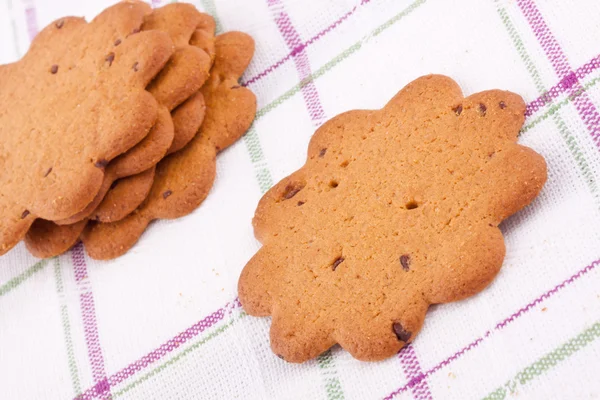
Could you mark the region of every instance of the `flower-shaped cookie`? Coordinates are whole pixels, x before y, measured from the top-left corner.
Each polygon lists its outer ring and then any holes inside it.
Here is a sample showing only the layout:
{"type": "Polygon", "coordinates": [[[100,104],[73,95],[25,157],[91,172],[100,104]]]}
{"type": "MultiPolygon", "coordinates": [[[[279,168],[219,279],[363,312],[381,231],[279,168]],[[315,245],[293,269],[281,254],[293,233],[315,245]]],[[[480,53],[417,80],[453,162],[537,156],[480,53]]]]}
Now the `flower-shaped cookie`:
{"type": "Polygon", "coordinates": [[[145,88],[167,62],[174,50],[173,44],[167,34],[154,31],[140,33],[127,29],[133,19],[139,19],[141,25],[148,6],[138,2],[118,4],[104,11],[89,24],[83,18],[67,17],[53,22],[36,37],[26,55],[16,63],[2,66],[0,77],[0,254],[6,252],[20,240],[36,217],[53,220],[66,218],[82,210],[94,197],[102,184],[104,169],[108,162],[135,145],[149,132],[157,117],[157,103],[145,88]]]}
{"type": "Polygon", "coordinates": [[[184,216],[195,210],[205,199],[214,182],[216,170],[216,155],[237,140],[249,129],[256,112],[256,97],[249,89],[240,86],[238,81],[250,62],[254,52],[254,40],[249,36],[241,32],[230,31],[215,37],[215,60],[210,76],[201,91],[206,103],[206,113],[200,130],[184,148],[168,156],[158,163],[153,184],[148,196],[138,209],[124,219],[110,223],[90,224],[83,233],[81,237],[87,252],[93,259],[110,259],[124,254],[135,244],[150,222],[156,219],[172,219],[184,216]]]}
{"type": "Polygon", "coordinates": [[[454,81],[444,76],[432,75],[417,79],[400,91],[383,109],[350,111],[331,119],[317,131],[310,142],[306,164],[272,188],[260,201],[254,219],[255,235],[264,245],[244,268],[239,281],[239,299],[249,314],[259,316],[272,315],[271,346],[274,352],[287,361],[302,362],[316,356],[337,343],[361,360],[378,360],[392,355],[414,338],[420,329],[429,305],[459,300],[475,294],[490,283],[501,267],[505,252],[503,237],[497,224],[530,203],[540,191],[546,179],[545,160],[532,150],[515,143],[524,119],[525,105],[519,96],[509,92],[495,90],[478,93],[465,98],[454,81]]]}

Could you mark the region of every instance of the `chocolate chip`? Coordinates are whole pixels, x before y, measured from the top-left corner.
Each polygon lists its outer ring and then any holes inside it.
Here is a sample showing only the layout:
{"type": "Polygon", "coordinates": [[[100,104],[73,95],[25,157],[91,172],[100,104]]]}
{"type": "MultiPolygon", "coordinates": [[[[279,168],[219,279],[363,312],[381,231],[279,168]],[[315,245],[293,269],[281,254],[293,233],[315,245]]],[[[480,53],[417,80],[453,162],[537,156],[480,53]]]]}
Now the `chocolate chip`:
{"type": "Polygon", "coordinates": [[[506,108],[506,103],[504,101],[500,101],[499,103],[499,107],[502,109],[506,108]]]}
{"type": "Polygon", "coordinates": [[[412,200],[407,203],[406,202],[405,208],[408,210],[412,210],[418,208],[418,206],[419,206],[417,202],[413,200],[412,200]]]}
{"type": "Polygon", "coordinates": [[[461,113],[463,109],[463,106],[461,105],[456,106],[458,107],[453,108],[453,110],[458,117],[461,113]]]}
{"type": "Polygon", "coordinates": [[[283,199],[285,200],[289,199],[293,197],[299,192],[302,190],[303,186],[297,186],[293,184],[288,184],[285,189],[285,190],[283,194],[283,199]]]}
{"type": "Polygon", "coordinates": [[[22,219],[23,219],[27,217],[30,213],[28,210],[26,210],[22,213],[21,218],[22,219]]]}
{"type": "Polygon", "coordinates": [[[96,161],[94,165],[98,168],[105,168],[107,166],[108,162],[106,159],[101,159],[97,161],[96,161]]]}
{"type": "Polygon", "coordinates": [[[482,103],[480,103],[479,106],[479,113],[483,116],[487,115],[486,114],[487,107],[482,103]]]}
{"type": "Polygon", "coordinates": [[[339,256],[333,263],[332,266],[332,270],[335,271],[339,264],[340,264],[344,261],[344,257],[339,256]]]}
{"type": "Polygon", "coordinates": [[[117,39],[114,43],[114,46],[117,46],[121,44],[122,43],[121,39],[117,39]]]}
{"type": "Polygon", "coordinates": [[[135,30],[134,28],[130,34],[131,35],[135,34],[140,32],[140,28],[135,28],[135,30]]]}
{"type": "Polygon", "coordinates": [[[111,66],[113,61],[114,61],[115,55],[113,51],[106,56],[105,61],[107,61],[109,66],[111,66]]]}
{"type": "Polygon", "coordinates": [[[54,64],[53,66],[52,64],[50,71],[52,74],[56,74],[58,70],[58,65],[54,64]]]}
{"type": "Polygon", "coordinates": [[[298,201],[297,205],[300,206],[301,206],[306,203],[303,201],[298,201]]]}
{"type": "Polygon", "coordinates": [[[44,175],[44,177],[47,177],[50,173],[52,171],[52,167],[50,167],[46,172],[44,175]]]}
{"type": "Polygon", "coordinates": [[[239,85],[234,85],[236,86],[232,86],[231,89],[238,89],[242,87],[239,85]]]}
{"type": "Polygon", "coordinates": [[[163,199],[167,199],[172,193],[172,191],[170,190],[168,190],[164,192],[163,195],[163,199]]]}
{"type": "Polygon", "coordinates": [[[132,68],[136,73],[139,70],[138,65],[139,67],[139,63],[137,62],[135,62],[132,67],[132,68]]]}
{"type": "Polygon", "coordinates": [[[327,151],[327,148],[324,148],[320,150],[319,155],[320,158],[324,157],[327,151]]]}
{"type": "Polygon", "coordinates": [[[119,182],[120,181],[117,180],[113,181],[110,187],[111,190],[115,188],[118,184],[119,182]]]}
{"type": "Polygon", "coordinates": [[[407,254],[403,254],[405,255],[400,256],[400,262],[404,271],[409,271],[410,267],[411,260],[409,255],[407,254]]]}
{"type": "Polygon", "coordinates": [[[278,354],[276,356],[281,359],[284,360],[285,360],[283,356],[278,354]]]}
{"type": "Polygon", "coordinates": [[[56,22],[56,25],[55,23],[56,28],[60,29],[62,28],[64,24],[64,20],[59,20],[61,21],[56,22]]]}
{"type": "Polygon", "coordinates": [[[401,323],[397,322],[394,322],[392,326],[394,332],[398,339],[399,340],[403,342],[407,342],[410,338],[412,334],[412,333],[404,329],[401,323]]]}

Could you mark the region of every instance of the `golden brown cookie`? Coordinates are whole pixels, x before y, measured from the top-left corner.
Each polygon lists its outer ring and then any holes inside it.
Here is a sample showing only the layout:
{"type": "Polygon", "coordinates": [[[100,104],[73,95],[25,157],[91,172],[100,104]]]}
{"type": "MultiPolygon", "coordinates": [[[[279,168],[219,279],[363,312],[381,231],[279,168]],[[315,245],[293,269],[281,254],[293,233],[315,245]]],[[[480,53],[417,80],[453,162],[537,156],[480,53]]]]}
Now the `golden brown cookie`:
{"type": "MultiPolygon", "coordinates": [[[[150,178],[142,181],[121,180],[117,190],[114,189],[106,193],[99,205],[94,209],[89,218],[101,222],[114,222],[124,218],[138,207],[144,200],[146,196],[141,197],[137,194],[144,192],[148,195],[154,179],[150,178]]],[[[204,118],[206,108],[202,94],[198,92],[191,97],[173,111],[171,115],[175,133],[177,133],[167,153],[170,154],[184,147],[193,137],[198,131],[204,118]]]]}
{"type": "Polygon", "coordinates": [[[306,164],[267,192],[258,205],[253,222],[256,236],[264,245],[244,268],[239,281],[239,298],[246,312],[256,316],[273,316],[270,334],[272,351],[289,362],[302,362],[313,358],[337,343],[359,360],[379,360],[391,356],[414,339],[421,327],[429,305],[463,299],[480,291],[490,283],[501,267],[505,252],[504,240],[498,226],[502,220],[526,206],[537,196],[546,180],[546,164],[542,157],[529,148],[516,144],[517,135],[524,121],[525,104],[519,95],[493,89],[464,98],[458,85],[447,76],[431,75],[416,79],[399,92],[383,109],[350,111],[333,118],[316,131],[310,143],[306,164]]]}
{"type": "Polygon", "coordinates": [[[0,78],[0,131],[0,254],[4,253],[22,239],[34,219],[38,217],[50,220],[63,219],[78,212],[91,202],[102,184],[105,166],[110,161],[142,140],[154,124],[157,116],[157,101],[144,89],[163,67],[173,52],[173,45],[167,34],[155,31],[132,34],[131,25],[140,26],[149,6],[137,2],[118,4],[107,9],[88,24],[83,18],[67,17],[57,20],[42,30],[32,43],[28,53],[18,62],[3,66],[0,78]]]}
{"type": "Polygon", "coordinates": [[[201,91],[205,99],[207,109],[200,133],[208,135],[218,151],[222,150],[234,143],[248,128],[253,119],[256,112],[256,99],[253,93],[248,89],[239,85],[238,81],[249,64],[254,52],[254,42],[250,36],[240,32],[230,32],[217,36],[215,43],[216,55],[210,78],[203,87],[201,91]],[[235,112],[239,117],[233,118],[232,111],[234,103],[237,108],[235,112]]]}
{"type": "Polygon", "coordinates": [[[170,154],[181,149],[196,135],[200,128],[204,119],[206,111],[206,106],[204,98],[201,92],[197,92],[194,96],[189,99],[172,112],[173,123],[177,134],[172,143],[168,153],[170,154]]]}
{"type": "MultiPolygon", "coordinates": [[[[168,152],[170,154],[183,148],[195,135],[200,128],[204,118],[206,106],[202,93],[199,91],[191,98],[177,108],[172,115],[175,128],[175,136],[172,144],[168,152]]],[[[190,39],[189,44],[199,48],[209,55],[211,62],[211,66],[215,56],[215,39],[214,35],[215,29],[215,23],[213,18],[206,14],[200,14],[195,32],[190,39]]]]}
{"type": "MultiPolygon", "coordinates": [[[[181,62],[169,61],[175,64],[170,72],[172,78],[163,80],[160,90],[166,92],[161,98],[171,97],[163,102],[170,105],[179,104],[171,113],[174,128],[172,142],[166,154],[170,154],[184,147],[198,130],[203,122],[205,106],[204,100],[200,92],[190,95],[190,91],[196,89],[199,83],[193,81],[199,79],[203,85],[208,76],[204,71],[211,68],[214,58],[214,35],[215,25],[214,20],[211,16],[200,13],[191,4],[177,3],[162,7],[146,18],[143,29],[155,29],[168,33],[178,48],[174,57],[178,55],[180,50],[201,55],[198,59],[202,62],[202,66],[197,68],[185,68],[181,62]],[[178,90],[169,87],[169,82],[174,79],[180,85],[185,82],[185,87],[178,90]],[[210,58],[190,47],[200,47],[210,58]],[[180,104],[171,98],[179,99],[184,98],[188,99],[180,104]],[[195,76],[192,80],[184,74],[189,72],[195,76]],[[200,35],[204,39],[200,43],[195,38],[200,35]]],[[[95,209],[93,219],[103,222],[113,222],[123,218],[141,204],[143,200],[135,196],[128,196],[129,189],[125,186],[133,181],[126,181],[122,183],[119,191],[113,191],[108,199],[104,200],[95,209]]],[[[141,181],[136,181],[135,191],[141,191],[141,181]]],[[[152,182],[146,181],[148,193],[152,182]]],[[[157,83],[154,88],[159,87],[157,83]]]]}
{"type": "MultiPolygon", "coordinates": [[[[86,206],[82,211],[68,218],[55,222],[59,225],[69,225],[91,217],[102,202],[115,181],[122,178],[134,175],[153,168],[164,156],[171,145],[174,135],[174,125],[169,111],[163,106],[158,107],[158,119],[148,135],[138,144],[111,162],[106,168],[102,186],[91,203],[86,206]]],[[[125,189],[127,185],[140,186],[136,180],[122,180],[121,185],[122,203],[136,202],[137,196],[128,194],[134,191],[125,189]]],[[[138,203],[134,204],[133,209],[142,202],[143,198],[138,203]]]]}
{"type": "MultiPolygon", "coordinates": [[[[59,255],[67,251],[77,243],[81,234],[88,223],[88,218],[73,224],[63,225],[59,225],[52,222],[41,219],[37,219],[32,225],[27,234],[24,241],[30,253],[39,258],[47,258],[59,255]]],[[[123,209],[128,206],[119,201],[111,203],[110,199],[114,197],[121,201],[124,197],[137,199],[135,204],[139,204],[147,197],[153,181],[155,172],[155,165],[148,170],[138,174],[126,177],[115,182],[106,195],[106,203],[103,203],[107,209],[107,214],[111,213],[125,216],[134,211],[137,205],[130,209],[123,209]],[[127,191],[126,197],[121,192],[123,189],[127,191]]]]}
{"type": "Polygon", "coordinates": [[[203,84],[207,77],[203,71],[212,65],[214,53],[208,57],[189,45],[198,34],[202,34],[204,46],[210,51],[210,44],[214,42],[214,20],[209,16],[200,13],[190,4],[173,4],[160,8],[146,16],[142,31],[155,29],[166,32],[178,47],[165,69],[153,83],[150,90],[157,95],[160,101],[172,107],[185,97],[189,97],[172,112],[173,122],[166,106],[160,107],[158,121],[147,136],[133,148],[110,163],[106,170],[101,188],[92,202],[82,211],[68,218],[55,222],[60,225],[77,224],[72,229],[48,229],[49,223],[34,224],[31,229],[40,231],[30,232],[26,238],[27,246],[33,254],[44,254],[48,257],[60,254],[65,251],[66,243],[76,244],[76,232],[82,232],[83,226],[78,221],[89,218],[104,222],[113,222],[123,218],[137,208],[149,192],[153,181],[148,172],[165,155],[182,148],[198,130],[202,122],[205,107],[202,94],[197,92],[190,97],[191,92],[203,84]],[[136,173],[135,177],[118,180],[118,188],[112,189],[119,178],[128,177],[136,173]],[[43,245],[42,249],[35,248],[43,245]]]}
{"type": "Polygon", "coordinates": [[[27,233],[25,240],[26,247],[33,256],[40,258],[49,258],[63,253],[67,251],[77,243],[81,234],[87,223],[87,220],[80,221],[74,224],[66,225],[58,225],[50,221],[40,219],[36,219],[27,233]]]}
{"type": "Polygon", "coordinates": [[[156,165],[151,168],[137,175],[125,178],[115,181],[113,185],[106,195],[103,201],[91,216],[93,220],[110,222],[117,221],[124,218],[135,210],[144,200],[148,196],[154,180],[156,165]]]}
{"type": "Polygon", "coordinates": [[[172,3],[156,10],[146,18],[142,30],[156,30],[168,33],[176,46],[176,50],[170,61],[150,85],[148,89],[157,99],[163,105],[172,110],[200,89],[209,76],[209,72],[212,62],[210,55],[198,47],[190,44],[190,40],[198,28],[204,23],[205,17],[193,5],[184,3],[172,3]],[[191,77],[183,79],[181,77],[191,77]]]}
{"type": "Polygon", "coordinates": [[[192,36],[189,43],[193,46],[199,47],[207,53],[213,62],[216,54],[215,45],[215,33],[216,25],[214,20],[211,16],[206,14],[202,14],[200,21],[196,30],[192,36]]]}
{"type": "MultiPolygon", "coordinates": [[[[92,202],[83,210],[67,218],[56,221],[57,224],[71,224],[90,216],[100,203],[113,182],[119,178],[140,173],[155,165],[170,149],[175,133],[169,112],[197,92],[207,79],[212,60],[205,52],[189,44],[198,27],[206,23],[204,16],[189,4],[168,4],[145,15],[141,31],[155,30],[167,33],[177,48],[166,66],[150,84],[148,89],[162,106],[157,124],[140,143],[109,165],[104,176],[102,187],[92,202]]],[[[124,197],[123,202],[131,201],[133,197],[124,197]]],[[[139,204],[133,204],[133,208],[137,207],[139,204]]]]}
{"type": "MultiPolygon", "coordinates": [[[[153,183],[153,178],[140,181],[120,180],[118,187],[107,192],[100,203],[89,217],[94,220],[101,222],[114,222],[124,218],[138,207],[143,201],[150,190],[153,183]],[[135,195],[131,193],[143,193],[147,193],[142,197],[135,195]],[[129,185],[136,185],[130,189],[129,185]]],[[[196,94],[187,100],[173,111],[171,115],[176,135],[167,153],[170,154],[181,149],[195,136],[199,129],[204,118],[206,108],[203,95],[198,91],[196,94]]]]}
{"type": "Polygon", "coordinates": [[[135,212],[122,220],[112,223],[98,223],[89,225],[81,237],[90,256],[96,259],[110,259],[123,254],[135,244],[149,223],[155,219],[172,219],[187,215],[200,205],[207,195],[212,185],[215,174],[215,160],[218,149],[223,149],[242,135],[249,127],[254,117],[256,109],[256,100],[252,92],[239,86],[238,80],[249,63],[254,51],[254,42],[248,35],[238,32],[230,32],[216,37],[216,56],[212,74],[202,90],[207,106],[205,118],[199,134],[194,137],[188,145],[181,150],[167,157],[158,164],[155,179],[149,196],[135,212]]]}

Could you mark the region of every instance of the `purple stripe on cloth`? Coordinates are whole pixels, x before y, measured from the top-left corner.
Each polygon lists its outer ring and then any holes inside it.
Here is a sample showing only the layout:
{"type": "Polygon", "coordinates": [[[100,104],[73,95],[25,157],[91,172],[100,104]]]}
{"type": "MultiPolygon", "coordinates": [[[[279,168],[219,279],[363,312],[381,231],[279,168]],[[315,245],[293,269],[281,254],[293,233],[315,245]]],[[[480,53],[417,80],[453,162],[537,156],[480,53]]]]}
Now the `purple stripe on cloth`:
{"type": "Polygon", "coordinates": [[[87,274],[87,268],[85,260],[85,256],[83,252],[83,246],[79,243],[71,250],[72,262],[74,267],[74,271],[76,282],[79,283],[88,277],[87,274]]]}
{"type": "Polygon", "coordinates": [[[427,381],[423,375],[422,369],[417,356],[413,344],[409,344],[399,351],[399,359],[406,377],[410,381],[415,383],[411,386],[409,385],[413,393],[413,397],[417,400],[433,400],[427,381]]]}
{"type": "Polygon", "coordinates": [[[110,386],[106,378],[105,367],[102,348],[100,343],[93,295],[88,278],[86,262],[82,244],[78,243],[71,251],[75,277],[77,283],[80,291],[80,304],[84,328],[84,333],[88,355],[92,371],[92,376],[95,383],[93,389],[97,396],[104,398],[111,398],[110,390],[110,386]]]}
{"type": "Polygon", "coordinates": [[[337,27],[344,21],[354,14],[359,7],[370,2],[370,0],[362,0],[359,4],[343,15],[331,24],[312,37],[307,42],[302,42],[292,48],[289,54],[288,54],[283,58],[248,80],[242,83],[243,86],[248,86],[254,83],[268,75],[280,67],[288,60],[293,57],[337,27]]]}
{"type": "Polygon", "coordinates": [[[570,94],[577,93],[582,93],[575,98],[573,103],[596,145],[600,148],[600,114],[580,83],[577,75],[572,69],[565,54],[560,45],[550,30],[538,8],[532,0],[517,0],[517,3],[531,27],[536,37],[551,63],[560,80],[565,82],[569,89],[570,94]]]}
{"type": "MultiPolygon", "coordinates": [[[[294,53],[294,49],[301,49],[292,55],[299,77],[301,81],[309,77],[312,73],[308,56],[305,47],[300,47],[303,43],[298,33],[294,27],[287,13],[284,11],[280,0],[267,0],[269,7],[277,7],[276,16],[275,20],[279,30],[285,41],[289,49],[294,53]]],[[[314,79],[303,86],[301,90],[310,116],[313,122],[319,125],[324,122],[325,116],[314,81],[314,79]]]]}
{"type": "MultiPolygon", "coordinates": [[[[536,99],[529,103],[527,107],[526,116],[528,117],[532,115],[544,106],[559,96],[559,95],[572,88],[575,81],[572,74],[570,74],[565,77],[556,85],[536,99]]],[[[592,72],[600,68],[600,54],[590,61],[574,71],[577,80],[583,79],[592,72]]]]}
{"type": "Polygon", "coordinates": [[[534,307],[557,293],[566,287],[595,269],[600,263],[600,259],[597,259],[587,266],[551,289],[547,291],[506,318],[496,324],[492,330],[488,330],[484,335],[476,339],[455,353],[424,373],[414,378],[404,385],[387,395],[384,399],[389,400],[409,389],[447,365],[459,358],[464,354],[476,347],[495,332],[500,330],[529,311],[534,307]]]}
{"type": "Polygon", "coordinates": [[[37,19],[37,15],[35,5],[31,2],[25,2],[26,5],[25,10],[25,16],[28,35],[30,42],[34,39],[38,32],[37,19]]]}
{"type": "MultiPolygon", "coordinates": [[[[161,345],[156,349],[114,374],[105,380],[107,388],[114,387],[124,381],[131,376],[161,359],[168,354],[225,318],[228,312],[241,307],[240,301],[236,298],[233,302],[228,304],[209,315],[161,345]]],[[[89,400],[98,397],[100,393],[97,387],[97,385],[88,389],[76,399],[81,400],[89,400]]]]}
{"type": "Polygon", "coordinates": [[[571,73],[571,69],[568,60],[561,47],[544,20],[533,0],[517,0],[517,3],[523,12],[534,32],[544,51],[548,57],[554,69],[560,78],[561,78],[571,73]]]}

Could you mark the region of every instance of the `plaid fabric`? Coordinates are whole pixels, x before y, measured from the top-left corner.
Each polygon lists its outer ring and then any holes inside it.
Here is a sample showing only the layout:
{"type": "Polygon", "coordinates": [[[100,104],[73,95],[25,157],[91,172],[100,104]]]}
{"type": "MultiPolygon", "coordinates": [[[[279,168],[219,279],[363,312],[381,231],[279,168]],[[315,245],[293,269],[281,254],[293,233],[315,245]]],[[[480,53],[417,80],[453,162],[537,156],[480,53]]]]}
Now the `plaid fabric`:
{"type": "MultiPolygon", "coordinates": [[[[257,94],[259,105],[256,121],[244,139],[219,156],[216,185],[203,205],[186,219],[155,222],[131,252],[115,261],[101,263],[88,259],[80,245],[64,256],[43,262],[32,258],[21,245],[0,260],[0,397],[8,399],[118,398],[141,399],[363,399],[367,398],[406,399],[575,399],[600,397],[600,203],[598,184],[600,177],[600,23],[600,5],[597,1],[555,0],[448,1],[438,0],[199,0],[196,5],[216,16],[219,31],[238,29],[249,33],[257,40],[257,53],[242,82],[257,94]],[[410,80],[430,72],[449,74],[461,84],[466,94],[497,87],[521,93],[528,103],[527,119],[519,140],[544,155],[549,165],[549,181],[534,204],[502,224],[508,250],[502,271],[492,285],[478,296],[456,303],[432,307],[419,337],[392,359],[376,363],[359,363],[338,347],[303,365],[286,364],[270,353],[268,341],[269,320],[246,316],[236,299],[237,276],[259,245],[253,238],[250,221],[261,193],[302,164],[310,136],[323,121],[347,109],[380,107],[410,80]]],[[[10,62],[22,56],[38,29],[61,15],[96,15],[109,1],[0,0],[0,62],[10,62]]]]}

